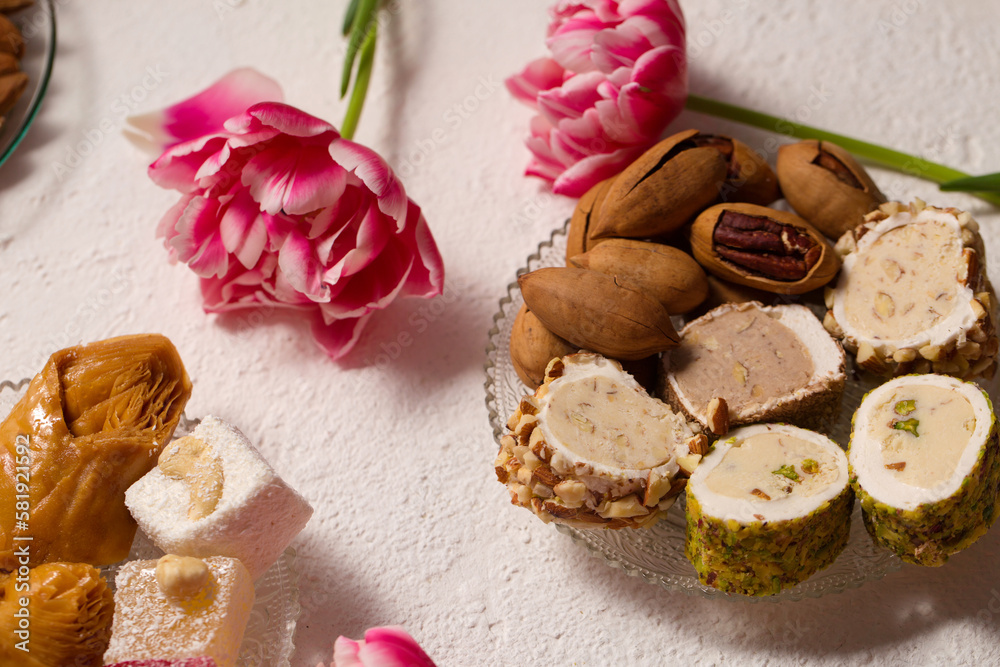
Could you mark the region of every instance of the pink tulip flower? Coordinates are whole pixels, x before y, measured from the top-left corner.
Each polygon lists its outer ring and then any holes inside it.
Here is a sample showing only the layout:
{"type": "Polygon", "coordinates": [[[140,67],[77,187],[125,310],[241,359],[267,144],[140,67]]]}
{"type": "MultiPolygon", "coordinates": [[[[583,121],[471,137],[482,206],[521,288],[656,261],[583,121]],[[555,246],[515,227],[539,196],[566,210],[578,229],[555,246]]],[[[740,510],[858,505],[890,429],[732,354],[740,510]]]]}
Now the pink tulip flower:
{"type": "Polygon", "coordinates": [[[561,0],[552,8],[547,43],[551,56],[532,61],[522,72],[505,81],[512,95],[540,112],[532,119],[527,144],[533,155],[525,173],[552,181],[554,193],[579,197],[600,181],[616,174],[659,140],[666,126],[682,111],[687,95],[684,18],[677,0],[561,0]]]}
{"type": "Polygon", "coordinates": [[[149,175],[159,186],[179,190],[183,197],[163,217],[158,228],[173,261],[183,261],[200,277],[204,309],[211,313],[266,306],[296,310],[310,317],[315,341],[335,360],[351,350],[371,314],[401,296],[433,297],[443,289],[443,263],[419,206],[407,197],[401,183],[378,153],[342,137],[331,124],[281,102],[252,100],[275,95],[276,83],[245,72],[238,77],[228,76],[206,91],[159,114],[175,121],[162,133],[146,134],[166,139],[170,147],[149,167],[149,175]]]}
{"type": "Polygon", "coordinates": [[[334,646],[334,659],[331,667],[435,667],[434,663],[410,635],[400,627],[380,627],[367,630],[364,639],[355,641],[342,636],[337,639],[334,646]]]}

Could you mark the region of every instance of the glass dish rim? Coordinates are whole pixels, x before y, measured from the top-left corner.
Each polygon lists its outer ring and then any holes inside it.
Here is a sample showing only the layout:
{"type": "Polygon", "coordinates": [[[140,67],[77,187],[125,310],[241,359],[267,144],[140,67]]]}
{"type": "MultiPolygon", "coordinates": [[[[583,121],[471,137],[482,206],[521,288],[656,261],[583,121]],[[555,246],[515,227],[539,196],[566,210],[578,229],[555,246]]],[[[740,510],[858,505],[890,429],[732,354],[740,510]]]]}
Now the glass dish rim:
{"type": "MultiPolygon", "coordinates": [[[[591,539],[593,531],[587,531],[562,524],[554,523],[556,530],[570,537],[575,542],[584,546],[590,555],[601,560],[607,565],[669,591],[680,591],[691,596],[713,599],[722,598],[730,601],[747,603],[797,601],[822,597],[831,594],[839,594],[883,578],[890,573],[902,569],[902,560],[887,552],[878,554],[883,559],[884,569],[876,574],[861,572],[859,577],[849,578],[824,590],[816,590],[807,586],[809,579],[794,587],[787,588],[774,596],[747,596],[729,594],[696,582],[691,586],[680,580],[670,581],[672,575],[654,572],[624,558],[623,554],[614,552],[610,546],[591,539]]],[[[555,228],[548,239],[542,241],[517,272],[515,280],[507,284],[506,292],[500,300],[489,331],[484,368],[486,379],[484,383],[486,405],[496,445],[499,446],[504,433],[502,417],[497,410],[499,398],[495,390],[498,370],[497,355],[502,352],[495,342],[495,338],[501,334],[501,323],[508,317],[504,310],[514,302],[514,292],[519,289],[516,278],[531,270],[532,264],[541,261],[545,251],[553,247],[561,237],[567,237],[570,219],[564,225],[555,228]]],[[[852,513],[852,533],[862,522],[860,503],[856,503],[852,513]]],[[[664,521],[678,521],[676,512],[672,511],[664,521]]],[[[677,504],[678,509],[683,508],[684,500],[682,495],[677,504]]],[[[814,575],[822,575],[822,570],[814,575]]]]}
{"type": "MultiPolygon", "coordinates": [[[[48,14],[48,45],[44,56],[45,60],[39,82],[28,102],[28,106],[20,126],[14,130],[10,142],[0,155],[0,167],[6,162],[23,140],[39,112],[49,84],[54,65],[57,40],[56,14],[54,0],[40,0],[39,5],[33,9],[48,14]]],[[[30,11],[32,7],[28,6],[14,14],[26,11],[30,11]]]]}

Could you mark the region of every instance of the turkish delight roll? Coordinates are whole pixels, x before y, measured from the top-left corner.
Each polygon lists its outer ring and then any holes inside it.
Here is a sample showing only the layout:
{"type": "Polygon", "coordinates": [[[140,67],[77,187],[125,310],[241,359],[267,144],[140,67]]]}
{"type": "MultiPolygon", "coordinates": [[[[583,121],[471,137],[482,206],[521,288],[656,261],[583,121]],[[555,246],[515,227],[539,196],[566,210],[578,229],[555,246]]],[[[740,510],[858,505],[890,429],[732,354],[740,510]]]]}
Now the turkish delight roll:
{"type": "Polygon", "coordinates": [[[313,511],[309,503],[280,477],[239,430],[215,417],[207,416],[190,435],[170,443],[161,454],[155,468],[128,489],[124,501],[143,530],[156,546],[166,552],[186,556],[222,555],[240,559],[256,581],[276,560],[307,523],[313,511]]]}
{"type": "Polygon", "coordinates": [[[838,412],[846,380],[844,352],[809,309],[799,305],[779,305],[771,307],[753,301],[737,304],[725,304],[690,322],[681,330],[681,345],[662,356],[665,372],[664,395],[672,405],[717,435],[723,435],[727,426],[762,422],[785,422],[808,428],[820,428],[828,424],[838,412]]]}
{"type": "Polygon", "coordinates": [[[686,555],[695,568],[702,583],[726,592],[755,596],[772,595],[797,584],[833,562],[847,543],[854,497],[848,482],[847,457],[837,444],[819,433],[784,424],[762,424],[738,428],[716,444],[692,475],[686,488],[686,555]]]}
{"type": "Polygon", "coordinates": [[[986,259],[977,223],[970,214],[953,208],[943,209],[927,206],[919,200],[907,207],[892,201],[867,215],[863,224],[841,236],[836,248],[845,255],[836,287],[827,293],[828,311],[823,324],[855,355],[860,366],[873,373],[884,376],[934,372],[964,378],[991,377],[995,369],[998,343],[995,325],[995,295],[985,272],[986,259]]]}
{"type": "Polygon", "coordinates": [[[507,424],[511,432],[503,437],[495,466],[499,481],[506,484],[513,504],[530,509],[545,522],[552,521],[588,528],[646,527],[652,524],[668,510],[685,485],[687,476],[707,449],[707,438],[681,415],[648,394],[617,362],[592,353],[577,353],[550,361],[544,382],[532,396],[525,396],[507,424]]]}
{"type": "Polygon", "coordinates": [[[995,519],[1000,472],[997,429],[991,401],[978,386],[945,375],[903,375],[869,392],[854,415],[849,455],[851,482],[861,502],[866,527],[875,542],[910,563],[931,566],[943,565],[950,555],[970,546],[986,532],[995,519]]]}

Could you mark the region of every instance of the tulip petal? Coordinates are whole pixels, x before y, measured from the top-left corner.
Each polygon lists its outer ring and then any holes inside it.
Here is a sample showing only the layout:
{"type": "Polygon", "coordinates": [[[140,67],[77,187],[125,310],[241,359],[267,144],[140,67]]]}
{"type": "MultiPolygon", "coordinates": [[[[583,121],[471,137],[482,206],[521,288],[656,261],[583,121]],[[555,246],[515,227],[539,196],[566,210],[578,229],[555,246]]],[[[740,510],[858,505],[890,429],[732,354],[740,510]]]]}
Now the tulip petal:
{"type": "Polygon", "coordinates": [[[277,82],[250,68],[242,68],[231,71],[202,92],[162,110],[126,118],[125,135],[141,148],[157,154],[174,145],[200,137],[221,132],[225,121],[231,117],[241,113],[253,104],[264,101],[283,101],[283,93],[277,82]]]}
{"type": "Polygon", "coordinates": [[[541,91],[560,86],[565,78],[565,69],[552,58],[540,58],[529,63],[520,74],[509,77],[505,82],[508,91],[519,101],[535,108],[538,95],[541,91]]]}
{"type": "MultiPolygon", "coordinates": [[[[320,317],[315,317],[312,326],[312,332],[314,339],[319,346],[330,358],[335,360],[343,357],[354,347],[360,338],[362,331],[370,317],[369,314],[360,317],[348,319],[340,319],[327,323],[320,317]]],[[[355,657],[351,657],[349,653],[345,653],[343,657],[339,657],[335,643],[334,665],[364,665],[355,657]]]]}
{"type": "Polygon", "coordinates": [[[268,128],[289,136],[301,138],[317,137],[326,133],[332,133],[333,137],[340,137],[335,128],[329,123],[287,104],[265,102],[249,107],[244,114],[232,118],[226,122],[225,127],[231,133],[241,135],[253,134],[268,128]]]}
{"type": "Polygon", "coordinates": [[[560,0],[553,9],[546,42],[551,55],[551,70],[564,69],[562,80],[539,74],[547,58],[531,62],[524,72],[508,80],[508,88],[517,100],[532,103],[531,95],[540,115],[532,120],[531,133],[525,144],[533,154],[525,173],[554,181],[553,191],[578,197],[602,179],[613,175],[658,140],[663,130],[682,110],[687,92],[684,20],[678,0],[560,0]]]}
{"type": "Polygon", "coordinates": [[[273,214],[281,211],[288,215],[301,215],[335,203],[345,189],[347,182],[347,172],[334,162],[323,147],[310,145],[296,146],[286,139],[275,139],[247,162],[242,171],[242,183],[265,212],[273,214]]]}
{"type": "Polygon", "coordinates": [[[366,632],[364,640],[354,641],[341,636],[334,643],[334,661],[332,667],[435,667],[434,663],[411,636],[398,626],[371,628],[366,632]]]}
{"type": "Polygon", "coordinates": [[[442,258],[419,207],[411,201],[408,216],[408,221],[415,221],[413,225],[408,224],[408,228],[412,230],[407,237],[400,241],[409,246],[415,245],[418,251],[420,262],[414,262],[401,294],[403,296],[410,296],[428,298],[441,294],[444,287],[444,270],[442,258]]]}
{"type": "Polygon", "coordinates": [[[398,221],[398,228],[402,228],[406,213],[407,199],[403,188],[388,164],[375,152],[357,143],[341,138],[330,143],[329,152],[333,160],[349,172],[353,172],[377,198],[379,210],[398,221]]]}
{"type": "Polygon", "coordinates": [[[267,244],[267,229],[256,204],[247,192],[240,190],[226,206],[219,225],[221,239],[226,250],[234,255],[244,267],[249,269],[256,265],[267,244]]]}

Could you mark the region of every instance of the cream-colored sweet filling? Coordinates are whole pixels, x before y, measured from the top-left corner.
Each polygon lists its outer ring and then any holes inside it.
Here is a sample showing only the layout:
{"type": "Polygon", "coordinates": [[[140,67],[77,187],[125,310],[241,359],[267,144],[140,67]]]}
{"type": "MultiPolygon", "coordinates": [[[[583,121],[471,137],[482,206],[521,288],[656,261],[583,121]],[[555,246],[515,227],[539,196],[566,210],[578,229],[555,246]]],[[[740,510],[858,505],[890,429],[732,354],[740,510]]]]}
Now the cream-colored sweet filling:
{"type": "Polygon", "coordinates": [[[962,261],[962,246],[960,240],[949,227],[939,222],[930,221],[901,226],[882,235],[865,251],[857,255],[852,269],[846,276],[844,312],[850,326],[876,339],[904,339],[931,328],[954,310],[962,261]]]}
{"type": "Polygon", "coordinates": [[[898,481],[912,486],[930,488],[951,478],[976,426],[976,418],[972,405],[964,396],[942,387],[925,384],[903,385],[894,390],[886,401],[877,407],[870,422],[870,436],[877,442],[882,442],[882,460],[885,467],[898,481]]]}
{"type": "Polygon", "coordinates": [[[656,467],[670,460],[683,426],[681,418],[660,401],[648,397],[612,378],[604,375],[594,375],[579,380],[554,382],[550,387],[545,414],[546,425],[561,446],[581,458],[610,467],[625,469],[646,469],[656,467]]]}
{"type": "Polygon", "coordinates": [[[809,352],[794,332],[775,318],[754,308],[744,311],[732,310],[693,326],[686,332],[679,347],[671,351],[670,363],[678,388],[696,410],[704,410],[714,397],[725,398],[731,411],[737,412],[749,405],[758,405],[770,399],[784,397],[807,385],[814,374],[814,364],[809,352]]]}
{"type": "Polygon", "coordinates": [[[817,444],[782,432],[767,432],[751,436],[742,441],[736,441],[716,467],[709,472],[705,479],[706,487],[715,494],[740,500],[762,501],[775,500],[793,495],[807,497],[822,491],[839,478],[840,470],[834,454],[817,444]]]}

